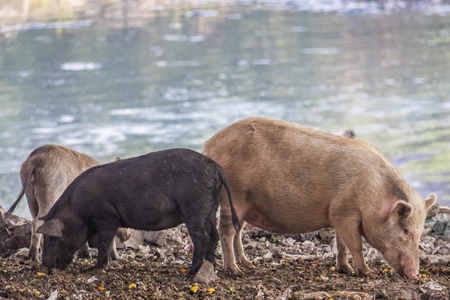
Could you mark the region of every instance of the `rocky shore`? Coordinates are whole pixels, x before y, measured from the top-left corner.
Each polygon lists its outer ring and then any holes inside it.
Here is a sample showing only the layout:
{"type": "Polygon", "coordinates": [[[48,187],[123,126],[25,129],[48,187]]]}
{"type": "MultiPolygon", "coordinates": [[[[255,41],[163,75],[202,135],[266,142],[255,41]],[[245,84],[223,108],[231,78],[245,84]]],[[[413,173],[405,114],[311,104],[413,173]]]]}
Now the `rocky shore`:
{"type": "Polygon", "coordinates": [[[51,273],[39,263],[28,260],[28,250],[31,226],[29,220],[13,215],[5,219],[4,210],[0,207],[0,299],[227,299],[399,299],[450,299],[450,208],[437,205],[430,211],[425,225],[426,229],[420,243],[421,270],[417,280],[407,280],[394,273],[384,262],[379,252],[365,242],[364,253],[369,265],[375,272],[374,276],[366,278],[338,273],[334,268],[335,252],[334,233],[332,229],[324,229],[316,232],[288,236],[270,233],[250,226],[245,230],[243,240],[247,255],[255,263],[256,269],[244,269],[242,276],[233,278],[221,268],[220,248],[217,252],[218,267],[214,273],[205,263],[202,273],[193,278],[187,275],[192,256],[192,245],[184,225],[160,232],[144,232],[129,230],[131,238],[123,244],[117,239],[121,260],[111,262],[105,270],[92,270],[96,260],[96,249],[90,249],[92,258],[78,258],[64,271],[55,270],[51,273]]]}

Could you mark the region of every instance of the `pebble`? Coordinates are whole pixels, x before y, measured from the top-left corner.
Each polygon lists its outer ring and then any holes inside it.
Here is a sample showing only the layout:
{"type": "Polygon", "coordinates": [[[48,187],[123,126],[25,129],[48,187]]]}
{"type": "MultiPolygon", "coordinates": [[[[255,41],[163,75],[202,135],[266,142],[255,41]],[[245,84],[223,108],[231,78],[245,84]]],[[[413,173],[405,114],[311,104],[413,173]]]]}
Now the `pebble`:
{"type": "Polygon", "coordinates": [[[199,270],[195,275],[193,279],[193,281],[199,284],[203,284],[208,285],[212,282],[216,281],[218,278],[214,270],[214,265],[208,261],[205,261],[199,270]]]}

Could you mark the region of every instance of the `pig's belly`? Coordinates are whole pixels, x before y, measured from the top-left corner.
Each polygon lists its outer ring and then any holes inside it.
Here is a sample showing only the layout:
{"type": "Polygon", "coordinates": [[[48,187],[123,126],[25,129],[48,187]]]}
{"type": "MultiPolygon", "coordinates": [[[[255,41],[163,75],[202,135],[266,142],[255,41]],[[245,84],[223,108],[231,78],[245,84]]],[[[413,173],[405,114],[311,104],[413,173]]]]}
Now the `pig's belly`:
{"type": "Polygon", "coordinates": [[[293,234],[310,232],[331,226],[329,220],[328,209],[292,210],[265,211],[256,207],[252,207],[247,210],[244,215],[244,220],[250,224],[268,231],[287,234],[293,234]]]}
{"type": "Polygon", "coordinates": [[[126,222],[124,226],[130,228],[140,230],[144,230],[157,231],[175,227],[183,222],[178,213],[173,213],[171,214],[163,214],[156,216],[143,219],[130,218],[131,222],[126,222]]]}

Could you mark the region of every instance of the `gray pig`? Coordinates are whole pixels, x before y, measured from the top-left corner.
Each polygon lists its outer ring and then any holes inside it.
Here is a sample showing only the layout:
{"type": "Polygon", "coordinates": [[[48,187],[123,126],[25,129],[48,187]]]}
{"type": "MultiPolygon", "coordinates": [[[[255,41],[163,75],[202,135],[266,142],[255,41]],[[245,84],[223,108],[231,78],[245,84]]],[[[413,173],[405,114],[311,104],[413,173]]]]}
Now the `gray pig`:
{"type": "Polygon", "coordinates": [[[314,231],[326,227],[335,227],[338,252],[336,268],[349,274],[354,271],[358,274],[368,275],[373,272],[366,264],[363,257],[361,236],[382,253],[383,257],[398,273],[411,279],[417,276],[419,269],[419,241],[424,229],[424,221],[428,210],[436,200],[435,195],[431,195],[424,201],[406,182],[384,155],[376,148],[366,143],[271,118],[254,117],[239,121],[221,130],[204,143],[203,152],[222,166],[229,181],[237,213],[241,223],[241,230],[237,235],[233,229],[226,199],[221,199],[219,230],[225,268],[233,274],[240,273],[234,259],[248,267],[254,267],[243,252],[241,232],[245,222],[272,232],[295,234],[314,231]],[[354,270],[348,263],[348,249],[353,256],[354,270]]]}
{"type": "MultiPolygon", "coordinates": [[[[14,203],[9,209],[6,215],[11,215],[25,194],[32,218],[32,224],[31,241],[29,251],[29,258],[39,262],[41,253],[42,235],[36,232],[37,228],[44,223],[39,218],[45,216],[56,201],[73,179],[88,168],[99,165],[99,162],[85,154],[63,146],[51,144],[47,144],[34,149],[23,163],[20,170],[20,175],[22,183],[22,190],[14,203]]],[[[128,238],[127,232],[125,228],[118,229],[118,237],[123,241],[128,238]]],[[[119,258],[115,245],[111,249],[111,256],[115,259],[119,258]]],[[[87,244],[82,254],[87,255],[87,244]]]]}
{"type": "Polygon", "coordinates": [[[71,263],[74,253],[94,234],[98,234],[98,259],[95,267],[100,268],[108,263],[107,251],[111,246],[111,242],[118,227],[123,227],[155,231],[173,227],[185,222],[194,246],[193,262],[189,274],[195,274],[203,263],[204,258],[215,265],[215,252],[219,237],[216,226],[216,214],[219,204],[220,191],[223,185],[229,197],[228,207],[231,219],[236,230],[240,227],[233,205],[228,183],[221,167],[208,157],[189,149],[171,149],[151,153],[91,168],[79,175],[67,188],[45,217],[41,218],[46,222],[36,231],[45,235],[44,240],[43,264],[50,269],[54,267],[64,269],[71,263]]]}

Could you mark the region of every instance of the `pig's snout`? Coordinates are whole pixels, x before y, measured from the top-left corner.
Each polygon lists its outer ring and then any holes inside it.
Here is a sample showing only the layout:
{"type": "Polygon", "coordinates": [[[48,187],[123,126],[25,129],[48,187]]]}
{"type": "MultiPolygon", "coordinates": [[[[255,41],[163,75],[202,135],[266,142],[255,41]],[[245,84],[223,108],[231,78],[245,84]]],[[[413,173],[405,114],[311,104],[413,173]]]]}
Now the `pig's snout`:
{"type": "Polygon", "coordinates": [[[57,263],[59,262],[59,257],[55,256],[57,257],[54,257],[54,260],[50,260],[50,259],[43,258],[43,264],[48,270],[49,271],[54,268],[57,267],[57,263]]]}
{"type": "Polygon", "coordinates": [[[62,259],[58,254],[50,259],[47,259],[43,260],[43,265],[49,270],[56,268],[60,270],[64,270],[68,265],[68,263],[62,259]]]}
{"type": "Polygon", "coordinates": [[[408,279],[412,280],[417,278],[418,274],[418,271],[414,269],[411,269],[407,270],[401,269],[399,273],[408,279]]]}
{"type": "Polygon", "coordinates": [[[408,267],[408,265],[401,264],[399,269],[398,272],[401,276],[405,277],[410,280],[416,279],[418,275],[419,271],[419,267],[408,267]]]}

